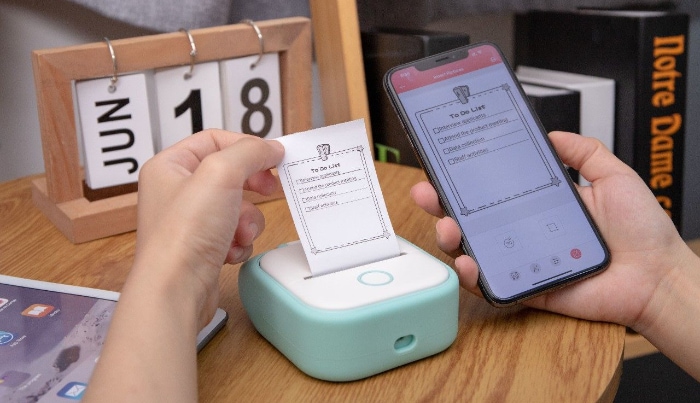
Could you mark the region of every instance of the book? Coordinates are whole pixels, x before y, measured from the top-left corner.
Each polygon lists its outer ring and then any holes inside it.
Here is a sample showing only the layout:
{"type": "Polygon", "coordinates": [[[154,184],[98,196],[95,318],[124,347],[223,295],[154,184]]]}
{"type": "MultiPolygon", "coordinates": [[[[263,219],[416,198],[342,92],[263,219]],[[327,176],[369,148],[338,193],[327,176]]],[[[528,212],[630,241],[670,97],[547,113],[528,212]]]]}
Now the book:
{"type": "Polygon", "coordinates": [[[516,64],[608,78],[616,81],[616,95],[614,152],[623,161],[632,167],[647,184],[680,232],[682,219],[683,165],[685,126],[688,28],[689,20],[688,15],[661,10],[581,10],[570,12],[536,11],[516,16],[516,64]]]}
{"type": "MultiPolygon", "coordinates": [[[[522,65],[516,67],[516,76],[520,82],[578,91],[580,98],[579,133],[585,136],[598,138],[610,151],[614,150],[615,118],[615,80],[599,77],[531,67],[522,65]]],[[[591,184],[580,177],[579,184],[586,185],[591,184]]]]}
{"type": "Polygon", "coordinates": [[[441,32],[431,30],[388,28],[377,28],[373,30],[361,32],[365,74],[372,131],[377,160],[384,162],[394,162],[411,166],[420,167],[420,163],[400,122],[383,88],[383,76],[389,69],[398,65],[465,45],[469,44],[469,35],[462,33],[441,32]]]}
{"type": "MultiPolygon", "coordinates": [[[[576,133],[580,133],[580,93],[577,91],[554,87],[544,86],[520,82],[525,94],[528,98],[544,129],[548,132],[556,130],[576,133]]],[[[579,177],[578,172],[572,168],[568,168],[569,174],[574,182],[582,184],[583,179],[579,177]]]]}
{"type": "Polygon", "coordinates": [[[531,104],[537,113],[543,126],[548,132],[556,130],[579,133],[580,129],[580,94],[577,90],[572,90],[550,86],[538,85],[521,81],[521,85],[531,104]]]}

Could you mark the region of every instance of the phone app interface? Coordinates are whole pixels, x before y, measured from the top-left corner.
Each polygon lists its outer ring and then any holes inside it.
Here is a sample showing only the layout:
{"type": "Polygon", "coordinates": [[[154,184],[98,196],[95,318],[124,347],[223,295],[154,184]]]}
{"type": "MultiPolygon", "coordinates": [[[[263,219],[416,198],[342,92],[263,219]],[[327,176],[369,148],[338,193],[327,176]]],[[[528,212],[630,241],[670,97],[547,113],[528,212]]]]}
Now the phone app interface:
{"type": "Polygon", "coordinates": [[[82,396],[102,347],[116,302],[86,296],[72,295],[5,284],[0,284],[0,402],[7,403],[32,401],[45,402],[63,402],[67,399],[79,400],[82,396]]]}
{"type": "Polygon", "coordinates": [[[489,44],[469,49],[468,57],[426,70],[409,67],[395,71],[390,78],[392,86],[399,98],[435,179],[440,185],[453,216],[458,220],[469,247],[481,269],[486,284],[497,297],[506,299],[599,265],[605,261],[605,252],[567,182],[566,178],[539,129],[499,52],[489,44]]]}

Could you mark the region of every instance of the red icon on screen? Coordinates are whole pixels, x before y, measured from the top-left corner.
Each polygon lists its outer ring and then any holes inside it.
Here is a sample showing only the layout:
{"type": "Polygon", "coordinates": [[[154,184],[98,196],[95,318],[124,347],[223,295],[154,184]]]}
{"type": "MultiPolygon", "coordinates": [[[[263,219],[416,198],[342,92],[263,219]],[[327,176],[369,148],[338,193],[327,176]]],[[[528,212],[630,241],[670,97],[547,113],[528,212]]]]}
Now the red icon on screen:
{"type": "Polygon", "coordinates": [[[44,317],[53,311],[55,307],[50,305],[42,304],[34,304],[26,308],[22,313],[22,315],[25,316],[39,318],[44,317]]]}
{"type": "Polygon", "coordinates": [[[581,250],[577,248],[575,248],[570,251],[571,258],[577,259],[581,258],[582,254],[581,250]]]}

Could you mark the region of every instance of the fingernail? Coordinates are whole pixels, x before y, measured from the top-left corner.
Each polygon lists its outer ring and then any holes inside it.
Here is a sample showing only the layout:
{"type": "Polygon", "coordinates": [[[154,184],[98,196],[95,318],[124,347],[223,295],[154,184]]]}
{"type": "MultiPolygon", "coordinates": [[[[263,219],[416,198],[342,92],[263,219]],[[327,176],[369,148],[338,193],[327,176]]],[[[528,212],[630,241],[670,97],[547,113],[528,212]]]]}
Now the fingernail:
{"type": "Polygon", "coordinates": [[[271,145],[276,148],[280,149],[282,151],[286,150],[285,149],[282,143],[278,141],[274,140],[268,140],[270,144],[271,145]]]}
{"type": "Polygon", "coordinates": [[[234,254],[234,262],[240,262],[245,252],[245,250],[244,249],[240,247],[236,247],[234,254]]]}
{"type": "Polygon", "coordinates": [[[441,234],[438,228],[438,224],[436,222],[435,228],[436,236],[436,240],[439,245],[441,245],[441,234]]]}
{"type": "Polygon", "coordinates": [[[260,230],[258,225],[254,223],[250,223],[252,224],[249,224],[249,230],[251,235],[251,239],[253,240],[257,238],[259,236],[259,232],[260,230]]]}

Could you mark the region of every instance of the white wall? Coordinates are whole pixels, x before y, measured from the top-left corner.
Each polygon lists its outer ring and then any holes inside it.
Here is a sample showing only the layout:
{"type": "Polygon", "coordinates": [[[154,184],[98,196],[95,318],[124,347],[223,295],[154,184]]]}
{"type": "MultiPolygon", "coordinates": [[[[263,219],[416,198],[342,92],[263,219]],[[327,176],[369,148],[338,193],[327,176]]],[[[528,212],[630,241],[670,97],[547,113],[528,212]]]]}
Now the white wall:
{"type": "Polygon", "coordinates": [[[147,34],[151,32],[112,21],[69,3],[53,0],[0,0],[0,182],[44,171],[31,58],[31,50],[66,46],[99,41],[106,36],[113,39],[147,34]]]}

